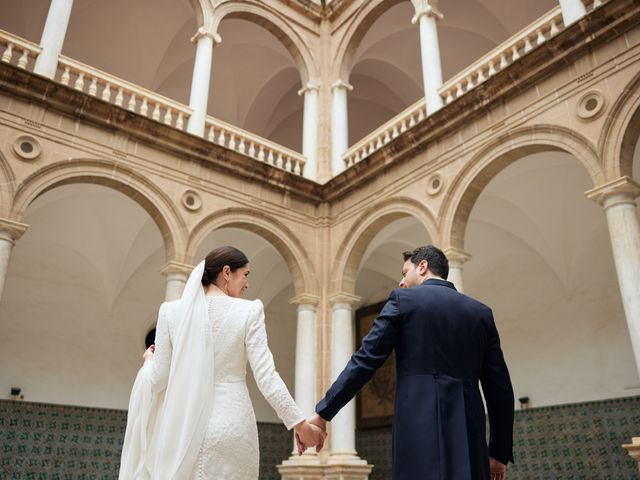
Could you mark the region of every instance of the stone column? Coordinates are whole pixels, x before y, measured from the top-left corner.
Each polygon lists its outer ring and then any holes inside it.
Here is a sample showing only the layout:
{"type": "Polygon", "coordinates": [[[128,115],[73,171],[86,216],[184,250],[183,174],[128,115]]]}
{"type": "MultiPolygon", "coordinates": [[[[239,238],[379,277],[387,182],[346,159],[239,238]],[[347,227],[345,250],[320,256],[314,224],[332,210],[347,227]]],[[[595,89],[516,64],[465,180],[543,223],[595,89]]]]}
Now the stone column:
{"type": "Polygon", "coordinates": [[[347,93],[353,90],[353,87],[341,80],[337,80],[332,86],[331,132],[332,148],[332,175],[337,175],[345,169],[345,165],[342,157],[348,148],[348,110],[347,93]]]}
{"type": "Polygon", "coordinates": [[[630,178],[626,176],[586,192],[587,197],[595,201],[604,207],[608,225],[621,296],[637,367],[640,373],[640,224],[638,220],[636,199],[640,194],[640,185],[630,178]]]}
{"type": "MultiPolygon", "coordinates": [[[[316,388],[316,313],[319,297],[307,294],[301,294],[291,299],[290,303],[297,305],[297,322],[295,368],[295,400],[307,418],[313,415],[317,401],[316,388]]],[[[308,449],[302,457],[298,455],[294,439],[294,446],[290,458],[277,467],[283,479],[301,480],[306,479],[316,479],[320,478],[322,468],[319,457],[313,448],[308,449]]]]}
{"type": "Polygon", "coordinates": [[[0,219],[0,301],[1,299],[4,285],[6,280],[11,253],[15,242],[18,240],[27,229],[28,225],[6,219],[0,219]]]}
{"type": "Polygon", "coordinates": [[[413,1],[416,12],[412,20],[413,25],[419,22],[421,55],[424,89],[427,112],[429,115],[440,109],[443,105],[443,100],[438,91],[443,82],[439,44],[437,30],[437,21],[442,19],[443,15],[431,5],[429,0],[413,1]]]}
{"type": "Polygon", "coordinates": [[[204,136],[205,130],[205,120],[207,113],[208,100],[212,65],[212,57],[214,44],[222,43],[219,34],[207,31],[204,27],[200,27],[198,31],[191,41],[197,45],[195,61],[191,87],[189,107],[193,110],[187,126],[187,131],[195,135],[204,136]]]}
{"type": "Polygon", "coordinates": [[[303,154],[306,158],[306,164],[304,170],[304,177],[314,180],[317,178],[318,137],[319,105],[319,86],[312,83],[309,83],[297,93],[304,96],[303,140],[303,154]]]}
{"type": "Polygon", "coordinates": [[[172,301],[181,298],[184,287],[193,268],[192,266],[174,261],[169,261],[160,271],[160,273],[166,276],[167,285],[166,286],[165,301],[172,301]]]}
{"type": "Polygon", "coordinates": [[[48,13],[40,44],[43,49],[36,60],[34,71],[36,73],[50,78],[54,78],[57,68],[59,56],[61,52],[69,21],[73,4],[73,0],[52,0],[48,13]]]}
{"type": "Polygon", "coordinates": [[[463,293],[463,278],[462,274],[463,270],[463,264],[471,259],[471,255],[455,247],[448,247],[443,250],[449,262],[449,273],[448,280],[451,281],[459,292],[463,293]]]}
{"type": "Polygon", "coordinates": [[[577,21],[583,17],[586,13],[586,9],[582,0],[559,0],[563,18],[563,22],[565,26],[567,26],[577,21]]]}

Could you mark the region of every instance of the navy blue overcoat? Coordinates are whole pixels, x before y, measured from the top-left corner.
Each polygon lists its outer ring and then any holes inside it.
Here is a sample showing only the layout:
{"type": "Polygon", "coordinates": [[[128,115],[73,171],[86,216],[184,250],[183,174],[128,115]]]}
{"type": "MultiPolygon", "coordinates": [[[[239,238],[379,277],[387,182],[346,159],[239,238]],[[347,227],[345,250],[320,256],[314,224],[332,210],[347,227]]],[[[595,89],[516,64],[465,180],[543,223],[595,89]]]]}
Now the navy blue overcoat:
{"type": "Polygon", "coordinates": [[[393,432],[393,480],[489,480],[489,455],[502,463],[513,461],[512,438],[514,415],[514,395],[491,310],[481,303],[456,291],[451,282],[431,278],[418,287],[394,290],[361,345],[316,408],[317,414],[330,421],[342,407],[351,400],[395,349],[396,354],[397,378],[393,432]],[[486,400],[490,431],[489,447],[486,441],[485,415],[479,382],[486,400]]]}

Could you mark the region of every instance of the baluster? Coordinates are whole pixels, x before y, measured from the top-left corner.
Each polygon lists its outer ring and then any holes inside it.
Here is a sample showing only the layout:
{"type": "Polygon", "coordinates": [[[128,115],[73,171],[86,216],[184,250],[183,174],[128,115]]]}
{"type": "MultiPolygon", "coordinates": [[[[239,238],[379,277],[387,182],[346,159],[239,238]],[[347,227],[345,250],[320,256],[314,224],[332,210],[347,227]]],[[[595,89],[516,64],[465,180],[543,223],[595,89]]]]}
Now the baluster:
{"type": "Polygon", "coordinates": [[[401,123],[400,133],[403,133],[407,131],[407,128],[406,119],[403,119],[401,123]]]}
{"type": "Polygon", "coordinates": [[[453,90],[451,89],[450,88],[447,92],[447,94],[445,102],[448,104],[452,102],[454,98],[452,94],[453,90]]]}
{"type": "Polygon", "coordinates": [[[259,149],[258,158],[259,161],[264,162],[265,160],[265,154],[263,145],[260,145],[259,149]]]}
{"type": "Polygon", "coordinates": [[[208,131],[208,135],[207,139],[211,142],[214,142],[215,140],[215,134],[214,127],[212,126],[210,126],[208,131]]]}
{"type": "Polygon", "coordinates": [[[289,172],[293,172],[292,163],[292,161],[290,157],[286,157],[285,162],[285,170],[287,170],[289,172]]]}
{"type": "Polygon", "coordinates": [[[518,53],[518,48],[517,44],[515,45],[513,45],[511,49],[512,51],[512,62],[514,62],[520,58],[519,51],[518,53]]]}
{"type": "Polygon", "coordinates": [[[130,111],[135,112],[136,110],[136,95],[135,93],[131,93],[128,103],[127,108],[130,111]]]}
{"type": "Polygon", "coordinates": [[[296,161],[294,167],[294,173],[297,175],[301,175],[302,172],[301,163],[300,161],[296,161]]]}
{"type": "Polygon", "coordinates": [[[107,82],[103,90],[101,97],[102,100],[105,101],[110,102],[111,96],[111,87],[110,83],[107,82]]]}
{"type": "Polygon", "coordinates": [[[74,86],[74,89],[81,91],[85,90],[84,89],[84,73],[80,72],[76,79],[74,86]]]}
{"type": "Polygon", "coordinates": [[[495,68],[494,60],[489,63],[489,68],[488,73],[489,77],[490,77],[494,76],[497,72],[495,68]]]}
{"type": "Polygon", "coordinates": [[[256,153],[255,146],[254,142],[251,141],[249,145],[249,149],[248,153],[250,157],[255,158],[256,153]]]}
{"type": "Polygon", "coordinates": [[[380,149],[384,146],[383,141],[383,137],[381,136],[379,136],[376,143],[376,150],[380,149]]]}
{"type": "Polygon", "coordinates": [[[508,62],[506,56],[506,55],[503,51],[500,56],[500,62],[499,66],[501,70],[507,67],[508,66],[508,62]]]}
{"type": "Polygon", "coordinates": [[[464,92],[461,81],[456,85],[456,98],[458,98],[464,94],[464,92]]]}
{"type": "Polygon", "coordinates": [[[394,139],[398,137],[399,135],[398,124],[394,125],[392,133],[392,139],[394,139]]]}
{"type": "Polygon", "coordinates": [[[179,112],[178,117],[176,123],[176,128],[183,130],[184,124],[184,116],[183,112],[179,112]]]}
{"type": "Polygon", "coordinates": [[[538,29],[537,33],[536,44],[538,46],[542,45],[546,40],[546,39],[543,33],[542,34],[542,29],[538,29]]]}
{"type": "Polygon", "coordinates": [[[70,69],[67,65],[64,69],[63,73],[61,76],[61,80],[60,80],[62,85],[68,86],[70,81],[70,69]]]}
{"type": "Polygon", "coordinates": [[[469,75],[466,80],[467,80],[466,91],[469,92],[474,86],[472,75],[469,75]]]}
{"type": "Polygon", "coordinates": [[[155,107],[152,114],[152,119],[156,121],[159,121],[161,112],[160,109],[160,104],[156,102],[155,105],[155,107]]]}
{"type": "Polygon", "coordinates": [[[557,24],[556,18],[551,20],[550,36],[555,36],[560,30],[557,24]]]}
{"type": "Polygon", "coordinates": [[[148,100],[146,97],[143,97],[142,103],[140,108],[140,112],[143,116],[147,116],[149,107],[148,100]]]}
{"type": "Polygon", "coordinates": [[[27,49],[24,49],[22,54],[18,62],[18,67],[24,69],[27,67],[28,59],[29,59],[28,54],[29,53],[27,49]]]}
{"type": "Polygon", "coordinates": [[[529,37],[528,35],[525,39],[524,48],[524,52],[525,54],[532,50],[533,48],[529,37]]]}
{"type": "Polygon", "coordinates": [[[167,107],[166,110],[163,120],[165,125],[172,125],[172,109],[169,107],[167,107]]]}
{"type": "Polygon", "coordinates": [[[13,55],[13,51],[14,45],[13,43],[9,42],[2,56],[2,61],[8,63],[10,63],[12,59],[13,55]]]}
{"type": "Polygon", "coordinates": [[[267,158],[267,163],[272,164],[274,163],[274,158],[273,153],[270,149],[267,158]]]}
{"type": "Polygon", "coordinates": [[[478,72],[478,79],[477,83],[478,85],[485,81],[486,79],[483,72],[483,67],[481,67],[478,72]]]}
{"type": "Polygon", "coordinates": [[[391,141],[391,137],[389,131],[390,130],[386,130],[384,136],[383,142],[385,145],[389,143],[391,141]]]}
{"type": "Polygon", "coordinates": [[[408,127],[411,128],[415,126],[416,124],[416,122],[413,114],[412,116],[411,114],[408,127]]]}
{"type": "Polygon", "coordinates": [[[95,77],[93,77],[88,90],[89,95],[94,96],[96,96],[97,92],[97,78],[95,77]]]}
{"type": "Polygon", "coordinates": [[[603,5],[604,2],[601,0],[595,0],[593,4],[593,9],[597,8],[602,5],[603,5]]]}
{"type": "Polygon", "coordinates": [[[235,151],[236,149],[236,141],[235,134],[233,133],[231,133],[228,148],[235,151]]]}
{"type": "Polygon", "coordinates": [[[238,147],[238,152],[241,154],[245,154],[245,141],[244,137],[240,137],[240,141],[238,147]]]}
{"type": "Polygon", "coordinates": [[[367,155],[372,155],[375,151],[375,149],[374,142],[370,142],[368,145],[367,155]]]}
{"type": "Polygon", "coordinates": [[[119,87],[117,91],[117,94],[115,100],[115,105],[121,107],[123,106],[124,98],[124,91],[122,87],[119,87]]]}
{"type": "Polygon", "coordinates": [[[222,146],[226,146],[226,138],[224,129],[221,129],[218,137],[218,141],[217,143],[222,146]]]}

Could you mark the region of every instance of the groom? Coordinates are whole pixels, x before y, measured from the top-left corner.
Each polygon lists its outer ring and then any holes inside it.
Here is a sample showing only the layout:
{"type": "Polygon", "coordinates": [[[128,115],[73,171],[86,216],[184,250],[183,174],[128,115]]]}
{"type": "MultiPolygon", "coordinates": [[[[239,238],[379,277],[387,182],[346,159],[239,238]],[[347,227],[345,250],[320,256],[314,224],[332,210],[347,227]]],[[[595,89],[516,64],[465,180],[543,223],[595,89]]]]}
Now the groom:
{"type": "Polygon", "coordinates": [[[454,285],[446,280],[449,268],[447,258],[441,250],[431,245],[404,253],[401,288],[394,290],[357,351],[316,408],[317,415],[310,420],[323,428],[338,412],[368,382],[394,349],[396,353],[397,373],[393,435],[393,480],[502,480],[505,476],[506,464],[512,460],[512,435],[514,416],[514,397],[509,375],[500,346],[500,341],[491,310],[479,302],[456,291],[454,285]],[[485,426],[485,412],[478,382],[480,382],[486,400],[490,429],[490,441],[487,449],[485,426]]]}

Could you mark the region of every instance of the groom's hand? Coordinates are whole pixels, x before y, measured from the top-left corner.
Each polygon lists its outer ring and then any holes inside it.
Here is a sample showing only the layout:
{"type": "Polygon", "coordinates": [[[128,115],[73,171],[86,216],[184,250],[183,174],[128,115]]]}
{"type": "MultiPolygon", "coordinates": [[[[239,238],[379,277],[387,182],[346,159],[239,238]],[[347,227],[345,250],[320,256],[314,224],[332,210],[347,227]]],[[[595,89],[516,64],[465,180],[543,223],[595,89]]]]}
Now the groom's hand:
{"type": "Polygon", "coordinates": [[[506,477],[506,465],[501,463],[498,461],[490,457],[490,480],[504,480],[506,477]]]}
{"type": "Polygon", "coordinates": [[[306,420],[305,420],[294,427],[296,442],[299,454],[302,455],[307,448],[315,446],[318,452],[323,446],[326,435],[326,432],[315,425],[310,423],[306,420]]]}
{"type": "Polygon", "coordinates": [[[309,423],[310,423],[317,426],[326,433],[327,426],[326,428],[326,420],[322,418],[319,414],[316,413],[315,415],[308,419],[309,423]]]}

